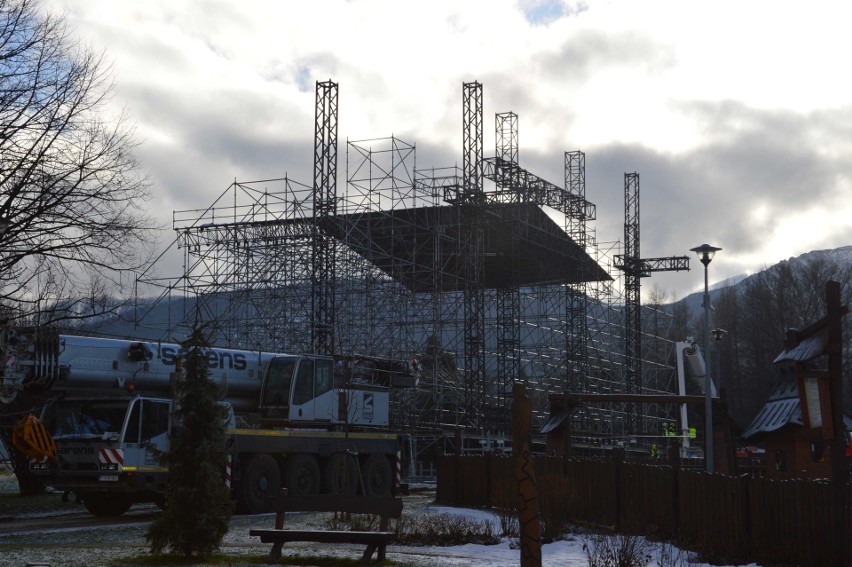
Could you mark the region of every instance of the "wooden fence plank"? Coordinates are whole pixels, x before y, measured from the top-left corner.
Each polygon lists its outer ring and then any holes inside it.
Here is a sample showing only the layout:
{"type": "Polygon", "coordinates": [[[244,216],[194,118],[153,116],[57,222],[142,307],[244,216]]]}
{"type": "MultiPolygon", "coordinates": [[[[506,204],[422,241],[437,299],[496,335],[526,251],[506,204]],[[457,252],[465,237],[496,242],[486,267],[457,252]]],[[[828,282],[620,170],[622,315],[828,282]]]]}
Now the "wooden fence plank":
{"type": "MultiPolygon", "coordinates": [[[[555,486],[567,486],[566,502],[571,520],[603,526],[620,526],[627,531],[657,536],[675,536],[678,546],[701,550],[711,556],[734,558],[747,562],[815,567],[833,564],[836,548],[833,544],[832,487],[826,482],[799,480],[780,481],[761,478],[741,478],[682,469],[673,473],[670,465],[658,461],[653,464],[630,462],[615,464],[610,459],[592,458],[566,460],[554,457],[537,457],[535,463],[537,478],[541,478],[540,491],[555,486]]],[[[509,456],[443,456],[438,461],[438,485],[436,499],[440,503],[467,506],[500,508],[514,503],[515,492],[509,456]]],[[[847,516],[852,516],[852,510],[846,507],[847,516]]],[[[850,488],[846,486],[848,502],[850,488]]]]}

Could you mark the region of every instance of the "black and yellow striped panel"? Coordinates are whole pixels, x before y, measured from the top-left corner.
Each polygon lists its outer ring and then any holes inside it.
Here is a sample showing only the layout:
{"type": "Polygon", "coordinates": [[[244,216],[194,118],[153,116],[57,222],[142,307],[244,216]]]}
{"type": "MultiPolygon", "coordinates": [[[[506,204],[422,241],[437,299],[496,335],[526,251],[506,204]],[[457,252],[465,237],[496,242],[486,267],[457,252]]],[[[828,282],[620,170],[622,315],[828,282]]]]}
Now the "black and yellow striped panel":
{"type": "Polygon", "coordinates": [[[56,453],[56,444],[52,437],[41,422],[34,415],[30,415],[16,423],[13,431],[12,440],[15,447],[25,455],[31,458],[53,457],[56,453]]]}

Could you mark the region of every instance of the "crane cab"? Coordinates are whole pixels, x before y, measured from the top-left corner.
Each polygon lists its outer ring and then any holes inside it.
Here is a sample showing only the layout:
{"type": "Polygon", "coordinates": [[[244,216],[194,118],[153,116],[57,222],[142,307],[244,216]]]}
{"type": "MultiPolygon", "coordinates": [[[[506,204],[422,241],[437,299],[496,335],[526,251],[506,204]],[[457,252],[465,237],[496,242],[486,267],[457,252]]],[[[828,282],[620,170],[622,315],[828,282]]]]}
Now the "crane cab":
{"type": "Polygon", "coordinates": [[[333,425],[348,424],[362,426],[381,427],[389,425],[389,412],[390,392],[392,388],[414,386],[414,379],[405,364],[374,358],[359,357],[347,359],[316,355],[287,356],[275,356],[268,362],[264,373],[260,406],[263,420],[285,422],[290,424],[333,425]]]}

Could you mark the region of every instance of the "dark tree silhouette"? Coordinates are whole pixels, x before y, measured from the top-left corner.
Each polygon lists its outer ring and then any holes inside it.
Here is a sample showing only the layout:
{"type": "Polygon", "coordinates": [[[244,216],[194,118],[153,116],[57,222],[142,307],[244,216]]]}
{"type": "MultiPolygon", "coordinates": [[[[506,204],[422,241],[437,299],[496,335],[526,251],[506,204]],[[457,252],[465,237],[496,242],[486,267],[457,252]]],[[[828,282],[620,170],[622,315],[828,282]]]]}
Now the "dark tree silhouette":
{"type": "Polygon", "coordinates": [[[224,426],[225,411],[218,401],[218,386],[209,380],[208,361],[204,348],[209,344],[201,328],[196,326],[191,335],[183,344],[188,353],[185,358],[185,370],[177,381],[175,402],[169,452],[161,456],[162,462],[169,467],[169,484],[165,510],[151,525],[146,536],[154,553],[160,553],[166,550],[188,557],[204,557],[217,550],[227,530],[234,506],[225,483],[224,426]]]}
{"type": "MultiPolygon", "coordinates": [[[[714,348],[713,371],[714,377],[721,377],[721,386],[726,388],[729,409],[739,427],[745,427],[765,402],[778,380],[783,378],[781,369],[771,361],[782,351],[787,328],[803,328],[825,316],[824,292],[825,282],[832,280],[841,282],[841,303],[852,307],[852,265],[837,261],[826,255],[817,255],[789,260],[763,269],[735,286],[718,291],[714,296],[711,326],[725,328],[729,334],[714,348]],[[721,361],[721,373],[717,373],[721,361]]],[[[852,350],[852,318],[848,314],[844,319],[844,336],[846,343],[844,363],[847,377],[852,367],[852,357],[848,355],[852,350]]],[[[697,315],[694,324],[700,329],[703,315],[697,315]]],[[[850,397],[846,395],[845,406],[850,407],[850,397]]]]}
{"type": "Polygon", "coordinates": [[[0,297],[5,319],[29,318],[28,322],[42,324],[97,315],[118,307],[115,301],[106,300],[134,281],[121,273],[142,266],[151,253],[141,243],[151,242],[153,223],[140,208],[149,193],[146,178],[139,173],[133,151],[137,143],[125,114],[111,115],[109,105],[111,90],[110,71],[103,54],[82,47],[69,36],[63,17],[42,14],[32,0],[7,0],[0,2],[0,223],[6,229],[0,237],[0,297]]]}
{"type": "MultiPolygon", "coordinates": [[[[121,309],[123,296],[129,298],[134,279],[123,273],[146,263],[150,253],[153,223],[139,208],[148,195],[148,184],[133,154],[136,142],[125,115],[110,116],[108,103],[112,87],[103,54],[84,48],[71,38],[62,17],[42,14],[33,0],[0,0],[0,324],[35,325],[65,324],[111,313],[121,309]]],[[[29,412],[37,412],[44,399],[23,399],[20,394],[13,404],[0,404],[0,438],[12,457],[22,494],[39,493],[43,486],[28,474],[24,460],[8,442],[15,421],[29,412]]]]}

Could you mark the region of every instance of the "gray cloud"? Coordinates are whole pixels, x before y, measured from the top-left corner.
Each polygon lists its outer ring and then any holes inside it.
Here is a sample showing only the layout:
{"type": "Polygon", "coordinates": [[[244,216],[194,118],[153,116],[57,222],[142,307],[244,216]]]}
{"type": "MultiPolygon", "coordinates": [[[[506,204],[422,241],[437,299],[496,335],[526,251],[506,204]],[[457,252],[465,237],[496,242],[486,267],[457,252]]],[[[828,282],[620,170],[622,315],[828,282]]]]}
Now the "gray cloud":
{"type": "MultiPolygon", "coordinates": [[[[661,43],[646,33],[635,31],[613,33],[599,30],[581,29],[569,37],[552,52],[542,54],[531,62],[545,72],[558,75],[561,80],[574,81],[583,81],[599,70],[623,66],[630,67],[647,72],[656,73],[670,68],[676,63],[676,53],[673,46],[661,43]]],[[[629,85],[625,85],[625,90],[629,92],[629,85]]]]}
{"type": "MultiPolygon", "coordinates": [[[[731,254],[745,255],[759,253],[768,235],[783,225],[785,215],[814,205],[830,211],[838,201],[839,183],[849,181],[852,172],[846,161],[825,153],[825,146],[852,133],[848,128],[838,128],[838,123],[852,125],[852,111],[848,109],[808,116],[789,112],[756,110],[741,104],[723,102],[716,104],[693,104],[691,113],[714,130],[707,143],[683,154],[670,154],[634,145],[609,145],[593,148],[587,152],[587,198],[598,205],[598,229],[600,238],[623,238],[624,202],[624,172],[640,173],[641,252],[643,257],[689,254],[688,249],[704,242],[722,246],[731,254]],[[752,214],[760,206],[767,212],[758,223],[752,214]]],[[[831,237],[834,245],[849,244],[851,228],[831,237]]],[[[781,258],[766,258],[766,263],[773,263],[781,258]]],[[[801,250],[790,250],[787,256],[798,254],[801,250]]]]}

